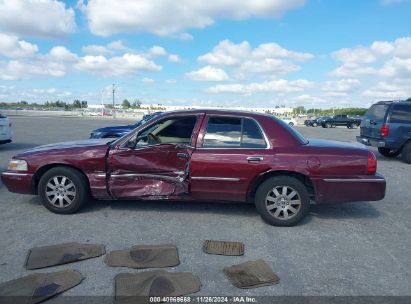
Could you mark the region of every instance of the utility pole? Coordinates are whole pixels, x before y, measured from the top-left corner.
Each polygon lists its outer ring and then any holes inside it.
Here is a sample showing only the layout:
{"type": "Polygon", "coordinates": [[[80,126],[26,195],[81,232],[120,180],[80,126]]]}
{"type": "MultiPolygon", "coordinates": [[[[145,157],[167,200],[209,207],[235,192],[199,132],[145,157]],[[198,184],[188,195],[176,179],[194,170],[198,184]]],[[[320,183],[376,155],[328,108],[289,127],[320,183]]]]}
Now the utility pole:
{"type": "Polygon", "coordinates": [[[113,84],[112,87],[112,98],[113,110],[115,107],[115,93],[116,89],[115,88],[115,84],[113,84]]]}
{"type": "Polygon", "coordinates": [[[112,114],[113,119],[117,118],[116,117],[115,108],[115,94],[116,90],[115,85],[114,83],[112,86],[112,101],[113,105],[112,114]]]}

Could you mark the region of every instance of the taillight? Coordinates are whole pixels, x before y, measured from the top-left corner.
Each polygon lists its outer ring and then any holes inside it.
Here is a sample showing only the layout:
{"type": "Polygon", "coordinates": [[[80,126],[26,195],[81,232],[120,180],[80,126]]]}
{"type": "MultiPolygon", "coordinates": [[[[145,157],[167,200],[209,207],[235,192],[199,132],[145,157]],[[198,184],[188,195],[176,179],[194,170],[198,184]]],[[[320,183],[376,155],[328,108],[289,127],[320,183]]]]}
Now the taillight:
{"type": "Polygon", "coordinates": [[[372,175],[376,173],[377,169],[377,160],[375,154],[373,152],[369,151],[368,153],[367,168],[367,174],[372,175]]]}
{"type": "Polygon", "coordinates": [[[385,138],[388,137],[389,133],[389,125],[387,124],[383,124],[380,129],[380,133],[381,137],[385,138]]]}

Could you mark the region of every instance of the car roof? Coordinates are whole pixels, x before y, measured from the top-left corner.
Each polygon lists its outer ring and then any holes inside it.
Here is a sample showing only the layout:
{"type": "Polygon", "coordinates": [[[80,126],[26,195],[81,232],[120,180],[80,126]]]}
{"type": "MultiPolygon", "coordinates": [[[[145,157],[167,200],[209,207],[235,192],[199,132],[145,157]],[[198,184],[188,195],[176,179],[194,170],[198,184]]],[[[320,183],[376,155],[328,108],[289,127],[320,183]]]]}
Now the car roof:
{"type": "Polygon", "coordinates": [[[391,100],[389,101],[380,101],[374,104],[375,105],[389,105],[393,103],[399,103],[404,104],[411,105],[411,101],[403,100],[391,100]]]}
{"type": "Polygon", "coordinates": [[[164,112],[163,114],[168,116],[169,115],[181,115],[188,114],[186,115],[193,114],[198,114],[219,115],[233,115],[237,116],[246,115],[252,117],[275,117],[272,115],[264,113],[247,111],[243,110],[219,109],[190,109],[188,110],[179,110],[164,112]]]}

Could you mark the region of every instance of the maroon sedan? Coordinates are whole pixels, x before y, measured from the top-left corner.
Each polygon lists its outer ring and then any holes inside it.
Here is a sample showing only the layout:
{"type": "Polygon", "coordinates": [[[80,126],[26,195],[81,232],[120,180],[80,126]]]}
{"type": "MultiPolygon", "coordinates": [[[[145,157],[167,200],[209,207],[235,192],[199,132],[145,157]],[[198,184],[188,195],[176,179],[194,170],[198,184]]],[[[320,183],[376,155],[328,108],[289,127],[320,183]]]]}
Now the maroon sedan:
{"type": "Polygon", "coordinates": [[[254,203],[264,220],[273,225],[282,226],[293,226],[308,213],[311,200],[319,204],[382,200],[385,195],[386,180],[376,173],[377,161],[373,153],[355,144],[313,139],[307,140],[296,131],[272,116],[247,112],[214,110],[195,110],[189,111],[167,112],[115,141],[101,140],[91,140],[53,144],[35,148],[17,155],[10,161],[8,169],[2,173],[2,179],[9,191],[27,194],[40,194],[46,208],[53,212],[65,214],[76,212],[91,196],[98,199],[189,200],[247,202],[254,203]]]}

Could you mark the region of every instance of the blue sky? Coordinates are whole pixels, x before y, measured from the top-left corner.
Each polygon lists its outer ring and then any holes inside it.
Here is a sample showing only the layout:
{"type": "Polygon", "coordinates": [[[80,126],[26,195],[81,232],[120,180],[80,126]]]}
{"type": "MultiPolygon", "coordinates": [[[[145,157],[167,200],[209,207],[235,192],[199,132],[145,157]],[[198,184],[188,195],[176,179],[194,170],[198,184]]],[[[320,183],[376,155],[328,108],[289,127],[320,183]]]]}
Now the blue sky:
{"type": "Polygon", "coordinates": [[[125,98],[132,100],[138,98],[146,104],[270,107],[278,105],[316,107],[368,106],[377,100],[407,98],[411,96],[411,0],[363,0],[359,1],[321,0],[210,0],[206,1],[184,0],[121,0],[58,1],[54,0],[0,0],[0,101],[12,102],[22,100],[41,102],[59,100],[71,102],[75,99],[86,100],[90,103],[100,103],[101,95],[107,104],[110,100],[109,86],[114,82],[118,89],[116,98],[119,103],[125,98]]]}

